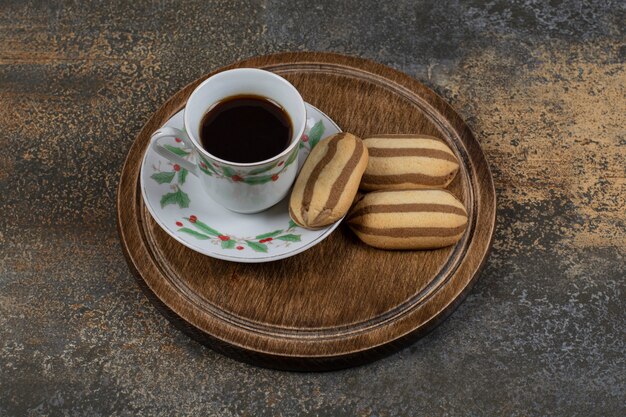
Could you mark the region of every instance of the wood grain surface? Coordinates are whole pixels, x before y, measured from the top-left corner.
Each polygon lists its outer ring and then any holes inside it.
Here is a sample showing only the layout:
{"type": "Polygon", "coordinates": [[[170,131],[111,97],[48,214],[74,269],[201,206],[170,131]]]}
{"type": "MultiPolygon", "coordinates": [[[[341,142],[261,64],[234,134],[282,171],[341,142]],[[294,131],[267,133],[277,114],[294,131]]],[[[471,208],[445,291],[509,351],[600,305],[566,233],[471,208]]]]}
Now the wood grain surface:
{"type": "Polygon", "coordinates": [[[321,244],[295,257],[265,264],[238,264],[209,258],[184,247],[162,231],[152,219],[143,204],[139,187],[139,167],[151,134],[183,106],[193,89],[210,74],[186,86],[163,105],[143,127],[130,151],[122,173],[118,193],[118,228],[127,260],[150,299],[177,325],[201,341],[224,353],[258,365],[291,370],[327,370],[360,364],[401,347],[433,327],[450,313],[471,286],[489,251],[495,222],[495,193],[488,165],[478,143],[464,122],[440,97],[417,81],[399,72],[374,62],[328,53],[284,53],[248,59],[224,68],[258,67],[273,71],[292,82],[306,100],[326,113],[343,129],[363,137],[378,133],[422,133],[444,139],[463,163],[459,173],[449,188],[467,206],[469,219],[467,232],[457,245],[436,251],[381,251],[365,246],[343,225],[321,244]]]}

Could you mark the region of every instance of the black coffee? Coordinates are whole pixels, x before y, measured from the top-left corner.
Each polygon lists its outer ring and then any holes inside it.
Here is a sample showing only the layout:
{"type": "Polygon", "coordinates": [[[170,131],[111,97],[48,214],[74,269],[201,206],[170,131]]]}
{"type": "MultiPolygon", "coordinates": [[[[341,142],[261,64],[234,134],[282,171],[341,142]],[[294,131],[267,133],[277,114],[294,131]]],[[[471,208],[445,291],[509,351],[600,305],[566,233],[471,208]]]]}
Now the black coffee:
{"type": "Polygon", "coordinates": [[[242,163],[256,162],[268,159],[284,151],[289,145],[292,134],[292,123],[286,112],[278,105],[264,97],[248,95],[241,95],[227,98],[217,104],[204,115],[200,127],[200,140],[205,150],[217,157],[228,161],[242,163]]]}

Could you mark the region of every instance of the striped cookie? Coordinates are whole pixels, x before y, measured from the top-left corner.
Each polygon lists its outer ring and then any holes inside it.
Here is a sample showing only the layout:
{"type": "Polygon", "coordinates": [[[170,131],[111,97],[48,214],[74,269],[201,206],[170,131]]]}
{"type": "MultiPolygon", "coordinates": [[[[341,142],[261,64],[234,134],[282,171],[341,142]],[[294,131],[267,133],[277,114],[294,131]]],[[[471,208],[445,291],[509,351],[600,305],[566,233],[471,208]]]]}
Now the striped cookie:
{"type": "Polygon", "coordinates": [[[401,190],[379,191],[366,194],[364,198],[358,202],[350,212],[347,218],[348,225],[363,242],[374,247],[385,249],[433,249],[448,246],[457,242],[464,233],[467,223],[467,213],[462,203],[448,191],[436,189],[421,189],[419,190],[401,190]]]}
{"type": "Polygon", "coordinates": [[[448,146],[439,139],[421,134],[395,135],[381,134],[363,140],[369,151],[369,163],[361,182],[360,188],[368,191],[394,189],[438,188],[444,188],[453,180],[459,168],[458,160],[448,146]]]}
{"type": "Polygon", "coordinates": [[[368,158],[367,151],[361,139],[349,133],[339,133],[318,143],[307,158],[295,183],[290,199],[290,215],[294,222],[303,227],[314,229],[329,225],[341,218],[346,214],[357,192],[362,175],[367,165],[368,158]]]}

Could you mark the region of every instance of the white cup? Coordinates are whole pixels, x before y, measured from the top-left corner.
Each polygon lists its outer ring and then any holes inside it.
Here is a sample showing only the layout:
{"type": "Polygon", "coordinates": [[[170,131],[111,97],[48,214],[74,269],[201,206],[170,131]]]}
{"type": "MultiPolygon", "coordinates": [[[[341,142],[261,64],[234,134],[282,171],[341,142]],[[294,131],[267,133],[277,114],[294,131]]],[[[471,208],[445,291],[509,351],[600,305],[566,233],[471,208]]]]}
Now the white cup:
{"type": "Polygon", "coordinates": [[[151,145],[158,154],[183,167],[199,178],[206,193],[218,203],[233,211],[243,213],[255,213],[269,208],[284,198],[295,180],[298,162],[299,140],[304,132],[306,121],[306,112],[303,99],[293,85],[283,78],[271,72],[252,68],[240,68],[221,72],[212,76],[200,84],[191,94],[184,109],[184,131],[166,126],[156,131],[151,138],[151,145]],[[293,128],[293,135],[289,145],[285,150],[269,159],[251,163],[238,163],[221,159],[209,153],[200,144],[200,125],[203,117],[213,106],[229,97],[238,95],[252,95],[265,97],[281,106],[291,120],[293,128]],[[196,162],[191,162],[180,157],[159,144],[159,139],[173,137],[181,139],[187,147],[192,149],[196,162]]]}

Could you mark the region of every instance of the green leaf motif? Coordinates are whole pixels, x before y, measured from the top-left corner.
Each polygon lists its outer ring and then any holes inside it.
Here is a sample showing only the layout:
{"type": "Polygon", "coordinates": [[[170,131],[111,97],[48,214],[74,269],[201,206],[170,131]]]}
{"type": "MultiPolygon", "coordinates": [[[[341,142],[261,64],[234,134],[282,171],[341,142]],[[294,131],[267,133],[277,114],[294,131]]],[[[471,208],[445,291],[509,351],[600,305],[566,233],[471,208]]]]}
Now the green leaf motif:
{"type": "Polygon", "coordinates": [[[188,218],[184,218],[192,223],[197,229],[198,229],[210,235],[217,236],[223,235],[221,233],[205,224],[199,220],[195,220],[195,222],[191,222],[188,218]]]}
{"type": "Polygon", "coordinates": [[[267,245],[261,243],[250,241],[246,241],[247,245],[251,248],[256,252],[268,253],[268,249],[267,245]]]}
{"type": "Polygon", "coordinates": [[[298,224],[294,222],[294,221],[290,219],[289,224],[288,230],[291,229],[298,227],[298,224]]]}
{"type": "Polygon", "coordinates": [[[179,188],[176,192],[170,193],[163,195],[160,201],[161,207],[163,208],[168,205],[173,204],[177,204],[181,208],[186,208],[189,206],[190,200],[187,194],[181,190],[179,188]]]}
{"type": "Polygon", "coordinates": [[[299,235],[291,234],[287,234],[285,235],[279,236],[275,239],[289,242],[300,242],[301,240],[301,236],[299,235]]]}
{"type": "Polygon", "coordinates": [[[183,168],[181,168],[179,172],[179,177],[178,181],[180,185],[182,185],[184,184],[189,171],[187,169],[183,168]]]}
{"type": "Polygon", "coordinates": [[[210,171],[206,169],[201,166],[200,165],[200,170],[207,175],[212,176],[213,176],[213,173],[210,171]]]}
{"type": "Polygon", "coordinates": [[[235,240],[231,239],[230,239],[229,240],[221,242],[221,247],[224,249],[232,249],[234,248],[236,243],[235,240]]]}
{"type": "Polygon", "coordinates": [[[189,155],[189,152],[184,150],[185,149],[179,148],[171,145],[165,144],[167,145],[163,145],[167,150],[179,156],[185,156],[189,155]]]}
{"type": "Polygon", "coordinates": [[[298,153],[299,152],[294,151],[289,157],[285,163],[285,167],[289,166],[292,163],[297,159],[298,153]]]}
{"type": "Polygon", "coordinates": [[[271,181],[272,177],[271,175],[262,175],[264,176],[249,177],[245,177],[243,180],[246,184],[253,185],[263,184],[268,182],[271,181]]]}
{"type": "Polygon", "coordinates": [[[222,169],[224,175],[228,177],[231,177],[236,174],[235,170],[227,166],[223,166],[222,169]]]}
{"type": "Polygon", "coordinates": [[[204,170],[209,170],[215,173],[217,173],[216,169],[215,169],[211,163],[207,161],[204,157],[200,156],[201,161],[206,165],[206,168],[199,166],[204,170]]]}
{"type": "Polygon", "coordinates": [[[170,172],[161,172],[155,173],[150,177],[153,179],[158,183],[161,184],[167,183],[171,183],[175,175],[174,171],[170,172]]]}
{"type": "Polygon", "coordinates": [[[322,120],[319,120],[310,130],[308,135],[311,148],[312,149],[315,147],[320,140],[324,132],[325,128],[322,120]]]}
{"type": "Polygon", "coordinates": [[[211,238],[208,236],[191,229],[184,227],[179,229],[178,230],[178,231],[186,233],[200,240],[206,240],[211,238]]]}
{"type": "Polygon", "coordinates": [[[279,230],[275,230],[275,231],[259,235],[258,235],[254,238],[258,240],[267,238],[272,237],[272,238],[282,233],[284,231],[281,229],[279,230]]]}
{"type": "Polygon", "coordinates": [[[269,166],[261,168],[253,169],[255,170],[250,171],[248,175],[255,175],[263,173],[268,171],[276,167],[277,162],[275,163],[269,165],[269,166]]]}

